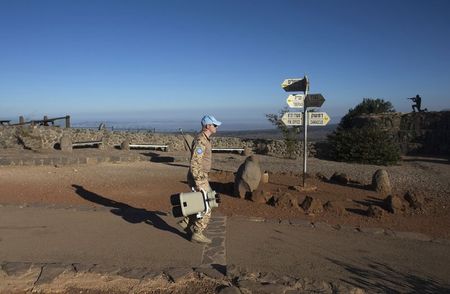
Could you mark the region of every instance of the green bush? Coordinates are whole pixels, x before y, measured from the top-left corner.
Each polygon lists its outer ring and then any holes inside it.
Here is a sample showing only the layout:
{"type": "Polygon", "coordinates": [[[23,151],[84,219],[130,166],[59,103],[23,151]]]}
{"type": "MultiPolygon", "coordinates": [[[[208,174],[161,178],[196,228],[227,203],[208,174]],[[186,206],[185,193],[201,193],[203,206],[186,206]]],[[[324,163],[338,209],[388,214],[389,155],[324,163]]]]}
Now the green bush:
{"type": "Polygon", "coordinates": [[[363,101],[354,108],[349,109],[348,113],[341,119],[340,126],[346,129],[353,127],[352,124],[352,120],[357,116],[364,114],[375,114],[389,112],[394,112],[395,110],[392,105],[389,101],[385,101],[382,99],[376,99],[364,98],[363,101]]]}
{"type": "Polygon", "coordinates": [[[358,104],[354,109],[350,109],[348,113],[342,118],[338,127],[332,134],[328,136],[328,142],[331,149],[331,158],[339,161],[352,162],[368,164],[385,165],[395,164],[400,158],[400,148],[390,133],[386,130],[378,127],[372,126],[355,127],[352,123],[353,119],[359,115],[364,114],[372,114],[395,111],[390,102],[379,99],[371,99],[365,98],[362,103],[358,104]]]}
{"type": "Polygon", "coordinates": [[[397,145],[387,131],[378,128],[364,127],[363,128],[339,129],[329,136],[328,139],[331,144],[331,156],[336,160],[340,161],[362,163],[366,164],[387,165],[395,164],[400,158],[400,151],[397,145]]]}

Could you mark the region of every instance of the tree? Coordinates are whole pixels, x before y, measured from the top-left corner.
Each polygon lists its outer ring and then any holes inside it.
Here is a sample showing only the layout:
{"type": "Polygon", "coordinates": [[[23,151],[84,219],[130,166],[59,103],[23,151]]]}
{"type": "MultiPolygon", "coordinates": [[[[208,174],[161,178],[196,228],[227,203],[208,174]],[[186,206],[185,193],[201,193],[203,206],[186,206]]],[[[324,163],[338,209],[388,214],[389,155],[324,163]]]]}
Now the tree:
{"type": "Polygon", "coordinates": [[[286,152],[290,158],[295,157],[295,152],[299,147],[299,141],[300,127],[298,126],[289,127],[284,124],[281,119],[284,114],[289,111],[289,107],[285,107],[276,114],[266,114],[266,118],[275,126],[281,131],[286,147],[286,152]]]}
{"type": "Polygon", "coordinates": [[[391,103],[380,99],[374,99],[364,98],[362,102],[353,109],[349,109],[348,113],[342,118],[337,128],[332,134],[328,136],[328,142],[331,148],[331,157],[336,160],[341,161],[383,165],[395,164],[400,158],[400,150],[393,137],[393,135],[386,130],[379,127],[367,125],[359,127],[353,126],[353,119],[358,116],[365,114],[375,114],[395,111],[391,103]]]}

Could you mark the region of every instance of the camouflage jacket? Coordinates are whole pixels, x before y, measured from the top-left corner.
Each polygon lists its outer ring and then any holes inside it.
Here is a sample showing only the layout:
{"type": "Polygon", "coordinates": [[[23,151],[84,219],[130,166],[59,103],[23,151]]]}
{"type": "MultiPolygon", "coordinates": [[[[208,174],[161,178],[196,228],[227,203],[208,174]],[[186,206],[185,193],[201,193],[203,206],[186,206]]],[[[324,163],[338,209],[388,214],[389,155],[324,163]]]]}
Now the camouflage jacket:
{"type": "Polygon", "coordinates": [[[208,174],[211,170],[212,154],[212,148],[210,139],[203,133],[205,132],[200,132],[194,140],[192,146],[192,151],[190,165],[190,171],[197,187],[201,187],[208,183],[208,174]]]}

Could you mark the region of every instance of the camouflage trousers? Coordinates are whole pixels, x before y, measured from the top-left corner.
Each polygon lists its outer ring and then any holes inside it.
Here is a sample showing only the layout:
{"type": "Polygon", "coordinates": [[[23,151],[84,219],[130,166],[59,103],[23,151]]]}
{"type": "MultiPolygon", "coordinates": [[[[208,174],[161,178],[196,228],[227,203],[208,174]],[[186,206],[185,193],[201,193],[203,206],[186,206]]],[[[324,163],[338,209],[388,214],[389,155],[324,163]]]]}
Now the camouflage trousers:
{"type": "MultiPolygon", "coordinates": [[[[192,233],[202,233],[206,228],[210,220],[211,216],[211,209],[209,209],[204,213],[202,213],[200,218],[199,219],[198,214],[188,216],[184,218],[184,222],[188,223],[188,227],[192,233]]],[[[200,183],[200,185],[198,188],[202,189],[208,192],[212,190],[207,180],[203,181],[205,182],[200,183]]],[[[188,185],[192,188],[196,188],[196,185],[191,173],[188,173],[187,178],[188,185]]]]}

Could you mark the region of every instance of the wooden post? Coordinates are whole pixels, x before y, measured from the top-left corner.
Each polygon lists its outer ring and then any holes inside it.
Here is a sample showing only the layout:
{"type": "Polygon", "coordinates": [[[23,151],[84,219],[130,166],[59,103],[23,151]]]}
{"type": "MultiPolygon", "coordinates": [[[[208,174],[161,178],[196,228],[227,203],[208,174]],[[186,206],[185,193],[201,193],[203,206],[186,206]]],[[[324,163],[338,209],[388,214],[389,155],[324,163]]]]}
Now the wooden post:
{"type": "Polygon", "coordinates": [[[65,118],[66,124],[66,128],[70,128],[70,117],[68,114],[65,118]]]}

